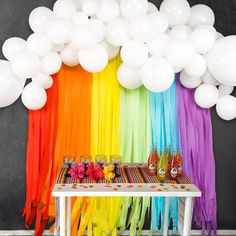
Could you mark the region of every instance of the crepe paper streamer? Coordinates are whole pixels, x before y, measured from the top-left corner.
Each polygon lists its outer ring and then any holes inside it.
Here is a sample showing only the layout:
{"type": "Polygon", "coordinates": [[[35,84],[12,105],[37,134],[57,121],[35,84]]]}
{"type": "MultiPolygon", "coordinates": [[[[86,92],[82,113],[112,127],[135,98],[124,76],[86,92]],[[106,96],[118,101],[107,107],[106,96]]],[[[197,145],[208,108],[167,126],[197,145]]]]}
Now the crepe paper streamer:
{"type": "Polygon", "coordinates": [[[48,198],[49,194],[48,193],[45,199],[43,196],[43,192],[46,187],[49,190],[46,185],[47,181],[48,171],[51,167],[53,162],[54,149],[55,143],[55,135],[57,127],[57,75],[53,75],[54,86],[47,91],[47,97],[48,101],[44,108],[36,111],[30,110],[28,114],[28,137],[27,150],[26,173],[26,200],[24,209],[22,211],[22,215],[25,216],[25,227],[29,228],[36,216],[35,235],[41,235],[46,226],[48,220],[48,216],[47,212],[48,208],[48,198]]]}
{"type": "MultiPolygon", "coordinates": [[[[162,149],[168,147],[166,146],[171,145],[171,148],[177,149],[179,146],[178,128],[177,123],[176,100],[176,86],[174,82],[170,89],[165,92],[161,93],[151,93],[150,96],[151,116],[152,126],[152,148],[156,147],[159,155],[160,155],[162,149]]],[[[162,198],[152,198],[152,227],[155,232],[161,227],[161,231],[163,230],[164,216],[165,202],[165,198],[161,197],[162,198]]],[[[169,223],[172,218],[173,226],[173,231],[176,232],[178,225],[178,198],[170,198],[169,217],[169,223]]]]}
{"type": "Polygon", "coordinates": [[[111,155],[120,154],[119,145],[119,139],[120,103],[120,87],[119,83],[117,79],[117,70],[121,62],[119,55],[118,57],[109,62],[106,68],[102,71],[98,73],[93,74],[92,97],[91,128],[91,147],[90,151],[93,158],[98,154],[103,154],[107,155],[109,161],[111,155]]]}
{"type": "Polygon", "coordinates": [[[215,163],[213,150],[212,129],[210,109],[203,109],[197,106],[194,100],[194,90],[185,89],[178,79],[177,86],[178,115],[179,117],[183,162],[183,170],[193,181],[202,193],[202,197],[195,199],[193,214],[193,219],[196,223],[197,226],[201,227],[204,235],[205,235],[205,228],[210,233],[212,228],[215,236],[216,234],[217,225],[216,220],[216,203],[215,180],[215,163]]]}

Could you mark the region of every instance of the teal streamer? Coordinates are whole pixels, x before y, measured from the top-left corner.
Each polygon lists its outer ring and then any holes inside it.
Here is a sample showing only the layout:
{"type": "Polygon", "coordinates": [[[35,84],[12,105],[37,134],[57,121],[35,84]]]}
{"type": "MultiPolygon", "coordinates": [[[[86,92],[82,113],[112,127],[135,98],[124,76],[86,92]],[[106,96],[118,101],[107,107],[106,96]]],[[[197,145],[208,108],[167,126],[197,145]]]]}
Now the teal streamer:
{"type": "MultiPolygon", "coordinates": [[[[170,89],[162,93],[150,93],[151,120],[152,130],[152,148],[156,147],[159,155],[161,152],[161,150],[169,145],[176,150],[179,146],[179,140],[177,120],[176,97],[176,82],[174,82],[170,89]]],[[[164,213],[165,205],[165,198],[161,197],[153,197],[152,200],[152,228],[154,231],[163,230],[164,213]]],[[[170,198],[169,217],[169,224],[171,219],[173,224],[173,233],[175,233],[177,229],[178,225],[178,198],[170,198]]]]}

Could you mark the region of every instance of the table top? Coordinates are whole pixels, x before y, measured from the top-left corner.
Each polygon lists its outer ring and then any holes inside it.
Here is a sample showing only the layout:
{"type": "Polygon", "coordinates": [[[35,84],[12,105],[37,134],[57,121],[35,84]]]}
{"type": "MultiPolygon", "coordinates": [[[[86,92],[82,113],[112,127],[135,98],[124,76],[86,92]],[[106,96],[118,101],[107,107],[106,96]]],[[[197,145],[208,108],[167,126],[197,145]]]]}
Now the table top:
{"type": "Polygon", "coordinates": [[[114,179],[111,183],[107,183],[105,180],[99,183],[93,183],[87,178],[78,181],[70,177],[67,177],[68,168],[67,164],[62,167],[56,183],[53,190],[52,195],[56,197],[77,196],[141,196],[146,197],[150,196],[183,197],[200,197],[201,193],[199,189],[194,185],[188,177],[184,174],[175,181],[168,179],[163,181],[159,181],[156,176],[149,176],[147,172],[147,168],[145,164],[120,164],[118,172],[120,175],[120,177],[114,179]]]}

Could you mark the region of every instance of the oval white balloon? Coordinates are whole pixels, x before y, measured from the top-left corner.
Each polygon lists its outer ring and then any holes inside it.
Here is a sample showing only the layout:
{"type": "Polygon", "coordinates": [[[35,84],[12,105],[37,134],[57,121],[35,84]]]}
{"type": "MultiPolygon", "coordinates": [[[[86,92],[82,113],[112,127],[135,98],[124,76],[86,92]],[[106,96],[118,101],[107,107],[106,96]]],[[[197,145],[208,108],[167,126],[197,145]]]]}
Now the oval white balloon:
{"type": "Polygon", "coordinates": [[[19,97],[22,92],[24,87],[25,81],[24,79],[20,79],[16,77],[13,73],[9,62],[5,60],[0,60],[0,108],[8,106],[14,103],[19,97]]]}
{"type": "Polygon", "coordinates": [[[148,51],[147,46],[143,43],[135,41],[132,40],[124,44],[122,48],[121,49],[121,55],[122,61],[126,64],[130,66],[137,67],[141,66],[146,60],[148,57],[148,51]]]}
{"type": "Polygon", "coordinates": [[[159,33],[164,33],[168,28],[169,22],[168,24],[168,19],[166,15],[160,12],[153,12],[155,13],[150,13],[149,16],[154,20],[155,26],[155,31],[157,31],[159,33]]]}
{"type": "Polygon", "coordinates": [[[91,19],[90,21],[90,25],[92,28],[94,36],[94,38],[96,42],[97,43],[102,42],[104,39],[106,35],[106,27],[104,23],[100,20],[96,19],[91,19]]]}
{"type": "Polygon", "coordinates": [[[158,57],[152,57],[148,59],[147,59],[145,63],[143,65],[141,69],[141,79],[145,87],[149,90],[153,92],[163,92],[170,88],[173,83],[175,77],[175,73],[173,68],[170,65],[164,58],[158,57]]]}
{"type": "Polygon", "coordinates": [[[169,37],[173,40],[189,40],[190,35],[192,31],[191,28],[185,25],[178,25],[176,26],[175,26],[171,29],[169,33],[169,37]]]}
{"type": "Polygon", "coordinates": [[[40,73],[38,74],[32,78],[32,82],[36,85],[44,88],[45,89],[49,89],[53,84],[53,80],[51,76],[50,75],[42,74],[44,73],[40,73]]]}
{"type": "Polygon", "coordinates": [[[213,85],[217,86],[218,85],[221,83],[219,82],[215,79],[213,77],[210,73],[208,69],[207,69],[205,73],[201,76],[201,81],[206,84],[213,85]]]}
{"type": "Polygon", "coordinates": [[[79,61],[78,50],[74,49],[69,46],[67,46],[60,52],[60,56],[63,63],[68,66],[75,66],[79,64],[79,61]]]}
{"type": "Polygon", "coordinates": [[[56,17],[58,18],[69,17],[73,15],[77,10],[77,8],[75,2],[72,0],[57,0],[54,4],[53,8],[53,12],[56,17]]]}
{"type": "Polygon", "coordinates": [[[108,55],[108,59],[111,60],[115,58],[119,53],[120,49],[119,47],[116,47],[112,45],[105,41],[104,40],[101,44],[105,49],[108,55]]]}
{"type": "Polygon", "coordinates": [[[142,84],[142,82],[140,76],[140,68],[134,68],[129,66],[125,64],[121,64],[119,68],[118,67],[117,75],[119,83],[124,87],[128,89],[135,89],[141,86],[142,84]]]}
{"type": "Polygon", "coordinates": [[[92,16],[92,15],[96,14],[97,10],[98,12],[99,6],[99,1],[93,0],[85,0],[87,1],[82,1],[81,6],[82,11],[86,13],[88,16],[92,16]]]}
{"type": "Polygon", "coordinates": [[[42,58],[41,61],[41,68],[43,73],[50,75],[57,73],[60,69],[62,65],[62,62],[60,56],[55,52],[50,52],[47,56],[42,58]]]}
{"type": "Polygon", "coordinates": [[[89,72],[93,73],[101,71],[105,68],[108,62],[108,56],[106,51],[105,48],[100,45],[96,45],[90,49],[86,50],[81,50],[79,53],[79,61],[82,67],[89,72]]]}
{"type": "Polygon", "coordinates": [[[43,33],[47,31],[46,30],[48,26],[48,22],[52,21],[54,17],[54,15],[52,11],[49,8],[41,6],[34,9],[30,14],[29,18],[29,22],[30,28],[31,28],[33,32],[43,33]]]}
{"type": "Polygon", "coordinates": [[[15,75],[23,79],[31,78],[38,73],[38,72],[40,68],[40,61],[39,59],[34,53],[26,51],[27,52],[23,52],[16,56],[11,62],[11,66],[13,71],[15,75]]]}
{"type": "Polygon", "coordinates": [[[215,22],[215,17],[214,13],[211,8],[206,5],[202,4],[196,4],[198,5],[194,5],[191,9],[191,16],[189,20],[188,25],[192,28],[194,28],[199,25],[208,25],[213,26],[215,22]]]}
{"type": "Polygon", "coordinates": [[[218,115],[223,119],[228,121],[236,118],[236,98],[230,95],[226,95],[219,98],[217,103],[216,106],[216,110],[218,115]]]}
{"type": "Polygon", "coordinates": [[[185,73],[187,72],[183,71],[182,71],[180,75],[180,81],[182,85],[186,88],[192,89],[198,87],[202,82],[200,78],[198,77],[192,77],[185,73]]]}
{"type": "Polygon", "coordinates": [[[3,43],[2,50],[4,57],[10,61],[14,59],[17,55],[25,51],[26,51],[27,47],[26,41],[25,40],[18,37],[12,37],[8,39],[3,43]]]}
{"type": "Polygon", "coordinates": [[[88,15],[84,12],[78,12],[74,13],[71,17],[71,20],[74,25],[76,26],[89,24],[89,20],[88,15]]]}
{"type": "Polygon", "coordinates": [[[194,97],[195,101],[199,107],[204,108],[210,108],[214,106],[216,104],[219,97],[219,94],[217,89],[214,85],[202,84],[196,90],[194,94],[194,97]]]}
{"type": "Polygon", "coordinates": [[[158,8],[153,4],[154,3],[148,2],[148,13],[151,13],[158,12],[158,8]]]}
{"type": "Polygon", "coordinates": [[[36,110],[40,109],[45,105],[47,100],[47,96],[46,92],[43,87],[38,86],[31,82],[25,87],[22,93],[22,96],[21,96],[23,104],[29,109],[32,110],[36,110]]]}
{"type": "Polygon", "coordinates": [[[219,94],[219,96],[222,96],[229,95],[233,92],[234,88],[233,86],[223,85],[225,84],[220,84],[218,88],[219,94]]]}
{"type": "Polygon", "coordinates": [[[171,26],[173,26],[181,24],[186,24],[189,20],[191,13],[191,9],[189,4],[188,1],[184,0],[164,0],[161,5],[160,8],[160,12],[164,13],[168,18],[170,27],[171,26]]]}

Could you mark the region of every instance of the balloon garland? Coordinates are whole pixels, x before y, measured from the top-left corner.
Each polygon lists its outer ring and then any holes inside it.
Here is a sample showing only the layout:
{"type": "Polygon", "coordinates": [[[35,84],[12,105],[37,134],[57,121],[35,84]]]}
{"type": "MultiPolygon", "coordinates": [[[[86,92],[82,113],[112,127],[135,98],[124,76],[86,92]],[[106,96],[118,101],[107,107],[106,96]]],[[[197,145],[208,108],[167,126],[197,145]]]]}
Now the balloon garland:
{"type": "Polygon", "coordinates": [[[42,108],[48,99],[45,90],[54,85],[51,75],[59,71],[63,63],[69,66],[75,66],[79,64],[86,70],[93,73],[102,71],[111,59],[115,58],[120,51],[123,62],[118,69],[118,79],[121,85],[128,89],[134,89],[143,85],[152,92],[163,92],[170,88],[174,80],[175,72],[181,72],[181,84],[187,88],[197,88],[195,94],[195,101],[201,108],[209,108],[215,105],[218,115],[225,120],[231,120],[236,118],[236,98],[230,95],[236,83],[235,75],[236,71],[236,36],[223,36],[214,29],[215,15],[211,8],[200,3],[191,7],[186,0],[163,0],[159,10],[147,0],[56,0],[52,10],[43,6],[35,8],[29,15],[29,25],[33,32],[26,40],[16,37],[9,38],[4,43],[2,49],[4,56],[8,61],[0,60],[0,107],[10,106],[21,94],[22,102],[28,109],[35,110],[42,108]],[[24,88],[26,78],[33,80],[24,88]]]}

